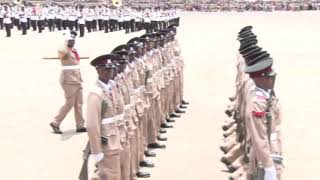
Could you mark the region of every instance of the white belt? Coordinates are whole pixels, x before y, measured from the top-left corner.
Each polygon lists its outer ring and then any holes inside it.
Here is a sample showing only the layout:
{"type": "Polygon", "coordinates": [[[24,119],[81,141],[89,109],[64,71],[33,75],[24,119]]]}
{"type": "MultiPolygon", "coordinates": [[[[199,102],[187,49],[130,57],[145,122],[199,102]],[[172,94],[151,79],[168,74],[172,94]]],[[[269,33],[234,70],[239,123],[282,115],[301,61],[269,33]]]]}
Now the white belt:
{"type": "Polygon", "coordinates": [[[270,141],[277,141],[278,139],[278,133],[271,133],[270,137],[270,141]]]}
{"type": "Polygon", "coordinates": [[[131,109],[133,105],[132,104],[128,104],[124,106],[124,110],[126,111],[131,109]]]}
{"type": "Polygon", "coordinates": [[[62,69],[65,70],[69,70],[80,69],[80,65],[72,65],[70,66],[62,66],[62,69]]]}
{"type": "Polygon", "coordinates": [[[118,121],[122,121],[124,118],[124,113],[117,115],[114,117],[116,122],[118,121]]]}
{"type": "Polygon", "coordinates": [[[135,89],[134,90],[134,94],[136,94],[140,93],[141,89],[139,88],[135,89]]]}
{"type": "Polygon", "coordinates": [[[111,124],[117,121],[116,120],[115,118],[116,116],[108,118],[106,118],[102,119],[102,123],[103,125],[107,124],[111,124]]]}
{"type": "Polygon", "coordinates": [[[153,78],[149,78],[147,81],[148,83],[152,83],[153,82],[153,78]]]}

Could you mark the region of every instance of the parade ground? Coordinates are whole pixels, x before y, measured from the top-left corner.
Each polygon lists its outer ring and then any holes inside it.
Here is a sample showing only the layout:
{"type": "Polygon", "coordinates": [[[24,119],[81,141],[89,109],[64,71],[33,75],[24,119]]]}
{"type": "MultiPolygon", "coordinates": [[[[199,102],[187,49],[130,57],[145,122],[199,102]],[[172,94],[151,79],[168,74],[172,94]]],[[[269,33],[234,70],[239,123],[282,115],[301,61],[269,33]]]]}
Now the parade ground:
{"type": "MultiPolygon", "coordinates": [[[[280,100],[283,110],[282,128],[285,169],[283,175],[284,180],[312,180],[319,179],[320,146],[319,142],[320,136],[319,106],[320,96],[318,92],[320,73],[320,36],[319,11],[312,12],[292,12],[196,13],[183,13],[178,35],[185,61],[185,99],[190,102],[186,114],[177,119],[173,129],[169,129],[167,135],[168,139],[166,150],[157,150],[157,157],[152,159],[156,167],[150,170],[151,176],[150,180],[223,180],[229,177],[223,164],[219,162],[222,154],[219,149],[222,141],[222,124],[227,117],[224,112],[228,104],[228,98],[234,94],[234,83],[236,72],[235,62],[239,44],[236,40],[237,33],[243,26],[252,25],[258,40],[258,45],[270,53],[274,60],[274,66],[277,73],[276,93],[280,100]]],[[[4,29],[0,33],[0,77],[1,81],[0,106],[0,164],[1,180],[76,180],[82,164],[82,152],[87,142],[87,135],[74,133],[75,125],[73,111],[69,114],[62,124],[63,135],[53,134],[49,124],[64,102],[63,92],[59,83],[61,67],[59,60],[43,60],[42,57],[56,57],[58,48],[64,41],[61,31],[40,33],[29,31],[27,36],[21,36],[21,32],[13,31],[12,37],[6,39],[4,29]]],[[[78,39],[75,46],[81,56],[89,56],[90,60],[81,60],[81,68],[86,103],[86,94],[97,78],[95,69],[88,64],[94,58],[100,55],[109,53],[114,47],[127,42],[130,38],[142,35],[143,31],[127,35],[123,31],[107,34],[97,32],[84,35],[87,37],[78,39]]],[[[84,114],[87,107],[84,103],[84,114]]]]}

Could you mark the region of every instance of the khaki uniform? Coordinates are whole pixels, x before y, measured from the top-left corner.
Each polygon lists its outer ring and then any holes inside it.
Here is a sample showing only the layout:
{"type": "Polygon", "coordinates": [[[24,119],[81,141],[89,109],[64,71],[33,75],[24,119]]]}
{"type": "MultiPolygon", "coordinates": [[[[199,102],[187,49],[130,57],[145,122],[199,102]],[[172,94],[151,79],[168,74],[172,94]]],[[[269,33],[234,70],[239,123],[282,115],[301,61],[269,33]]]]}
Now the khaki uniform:
{"type": "Polygon", "coordinates": [[[111,83],[115,92],[116,102],[116,112],[117,124],[120,134],[121,140],[121,144],[123,149],[120,154],[121,177],[121,180],[129,180],[130,178],[130,166],[131,154],[129,138],[128,130],[129,118],[131,118],[131,113],[129,112],[125,109],[125,105],[130,105],[130,98],[129,89],[127,84],[124,79],[123,74],[118,74],[115,78],[111,83]]]}
{"type": "Polygon", "coordinates": [[[115,91],[109,83],[105,84],[99,80],[94,87],[93,87],[88,96],[87,117],[87,130],[92,154],[104,153],[104,159],[97,164],[98,169],[94,177],[90,178],[93,180],[121,180],[120,153],[122,150],[120,133],[114,117],[116,116],[116,108],[117,104],[116,100],[115,91]],[[101,143],[101,136],[108,138],[108,145],[102,145],[101,143]],[[102,106],[103,100],[106,106],[104,110],[105,113],[101,116],[102,106]]]}
{"type": "Polygon", "coordinates": [[[140,157],[140,161],[144,161],[143,160],[144,151],[147,150],[148,140],[148,122],[149,122],[148,118],[148,114],[150,106],[149,98],[147,96],[146,92],[146,88],[145,86],[147,82],[146,81],[146,64],[144,60],[144,56],[136,59],[136,69],[138,73],[140,81],[139,86],[135,85],[135,89],[136,95],[137,98],[135,103],[136,105],[137,114],[139,119],[140,140],[141,141],[140,148],[140,152],[141,156],[138,157],[140,157]]]}
{"type": "Polygon", "coordinates": [[[139,163],[141,158],[142,160],[144,153],[143,155],[144,150],[140,145],[142,144],[141,139],[140,122],[138,116],[137,105],[140,109],[141,107],[141,97],[142,95],[140,89],[139,90],[140,82],[139,75],[136,66],[136,62],[131,62],[133,63],[128,63],[127,68],[124,73],[124,76],[128,85],[129,92],[130,98],[128,113],[129,114],[130,112],[129,122],[131,119],[131,122],[129,126],[129,136],[131,151],[131,160],[130,165],[131,171],[130,176],[132,180],[136,175],[139,169],[139,163]]]}
{"type": "Polygon", "coordinates": [[[79,62],[76,56],[69,48],[65,46],[59,49],[58,54],[61,61],[62,67],[63,69],[60,78],[60,83],[64,91],[65,99],[65,103],[60,109],[58,115],[55,116],[54,121],[54,125],[60,125],[63,120],[71,109],[74,107],[76,124],[77,128],[83,128],[85,123],[82,112],[83,97],[82,86],[82,80],[80,72],[79,62]]]}
{"type": "Polygon", "coordinates": [[[148,138],[147,140],[148,144],[156,143],[157,141],[157,134],[158,130],[157,125],[157,118],[156,113],[159,101],[159,92],[157,89],[156,79],[154,78],[154,74],[157,69],[155,69],[154,57],[152,51],[149,51],[145,57],[146,69],[148,75],[147,79],[146,90],[147,96],[149,100],[150,106],[147,113],[148,115],[148,138]]]}
{"type": "Polygon", "coordinates": [[[184,90],[183,92],[184,82],[184,73],[183,75],[184,69],[184,61],[182,56],[181,58],[181,48],[179,43],[177,39],[176,39],[173,41],[174,55],[177,59],[178,71],[178,91],[179,93],[178,98],[177,100],[179,104],[183,100],[184,90]]]}
{"type": "Polygon", "coordinates": [[[280,129],[281,119],[280,107],[278,99],[274,96],[270,97],[271,99],[271,106],[270,111],[272,115],[271,132],[270,141],[270,145],[269,143],[267,131],[267,123],[266,112],[268,100],[268,94],[263,90],[257,87],[252,87],[249,96],[250,98],[247,107],[247,114],[246,125],[250,138],[250,142],[251,146],[250,151],[250,155],[249,174],[253,173],[257,168],[260,164],[264,168],[275,166],[278,175],[278,179],[280,179],[282,169],[282,165],[274,163],[271,155],[275,155],[282,156],[281,141],[281,133],[280,129]]]}
{"type": "Polygon", "coordinates": [[[174,77],[174,69],[172,65],[172,61],[173,57],[170,49],[171,47],[167,44],[162,48],[163,60],[163,66],[164,76],[164,80],[166,87],[167,98],[166,99],[166,113],[169,118],[169,115],[173,113],[175,109],[173,102],[174,94],[174,81],[173,83],[174,77]]]}

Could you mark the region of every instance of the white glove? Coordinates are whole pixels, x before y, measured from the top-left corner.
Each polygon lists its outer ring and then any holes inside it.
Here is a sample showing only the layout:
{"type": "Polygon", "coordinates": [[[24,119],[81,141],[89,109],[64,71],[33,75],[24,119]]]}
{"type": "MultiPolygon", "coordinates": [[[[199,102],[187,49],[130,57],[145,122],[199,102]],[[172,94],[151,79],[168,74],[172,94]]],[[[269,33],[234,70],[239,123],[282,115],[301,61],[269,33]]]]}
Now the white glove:
{"type": "Polygon", "coordinates": [[[103,160],[104,156],[104,152],[103,154],[102,152],[97,154],[92,154],[92,155],[96,162],[97,163],[103,160]]]}
{"type": "Polygon", "coordinates": [[[271,167],[263,169],[265,170],[264,180],[277,180],[277,174],[276,170],[274,166],[271,167]]]}

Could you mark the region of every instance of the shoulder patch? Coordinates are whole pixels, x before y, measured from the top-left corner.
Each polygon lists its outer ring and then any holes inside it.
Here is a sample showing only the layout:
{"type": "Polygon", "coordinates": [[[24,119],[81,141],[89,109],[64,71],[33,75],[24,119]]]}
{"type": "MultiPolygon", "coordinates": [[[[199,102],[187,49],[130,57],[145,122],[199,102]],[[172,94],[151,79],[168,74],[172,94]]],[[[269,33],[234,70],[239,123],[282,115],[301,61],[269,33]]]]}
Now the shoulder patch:
{"type": "Polygon", "coordinates": [[[266,115],[266,112],[264,111],[252,111],[252,115],[255,117],[260,118],[266,115]]]}

